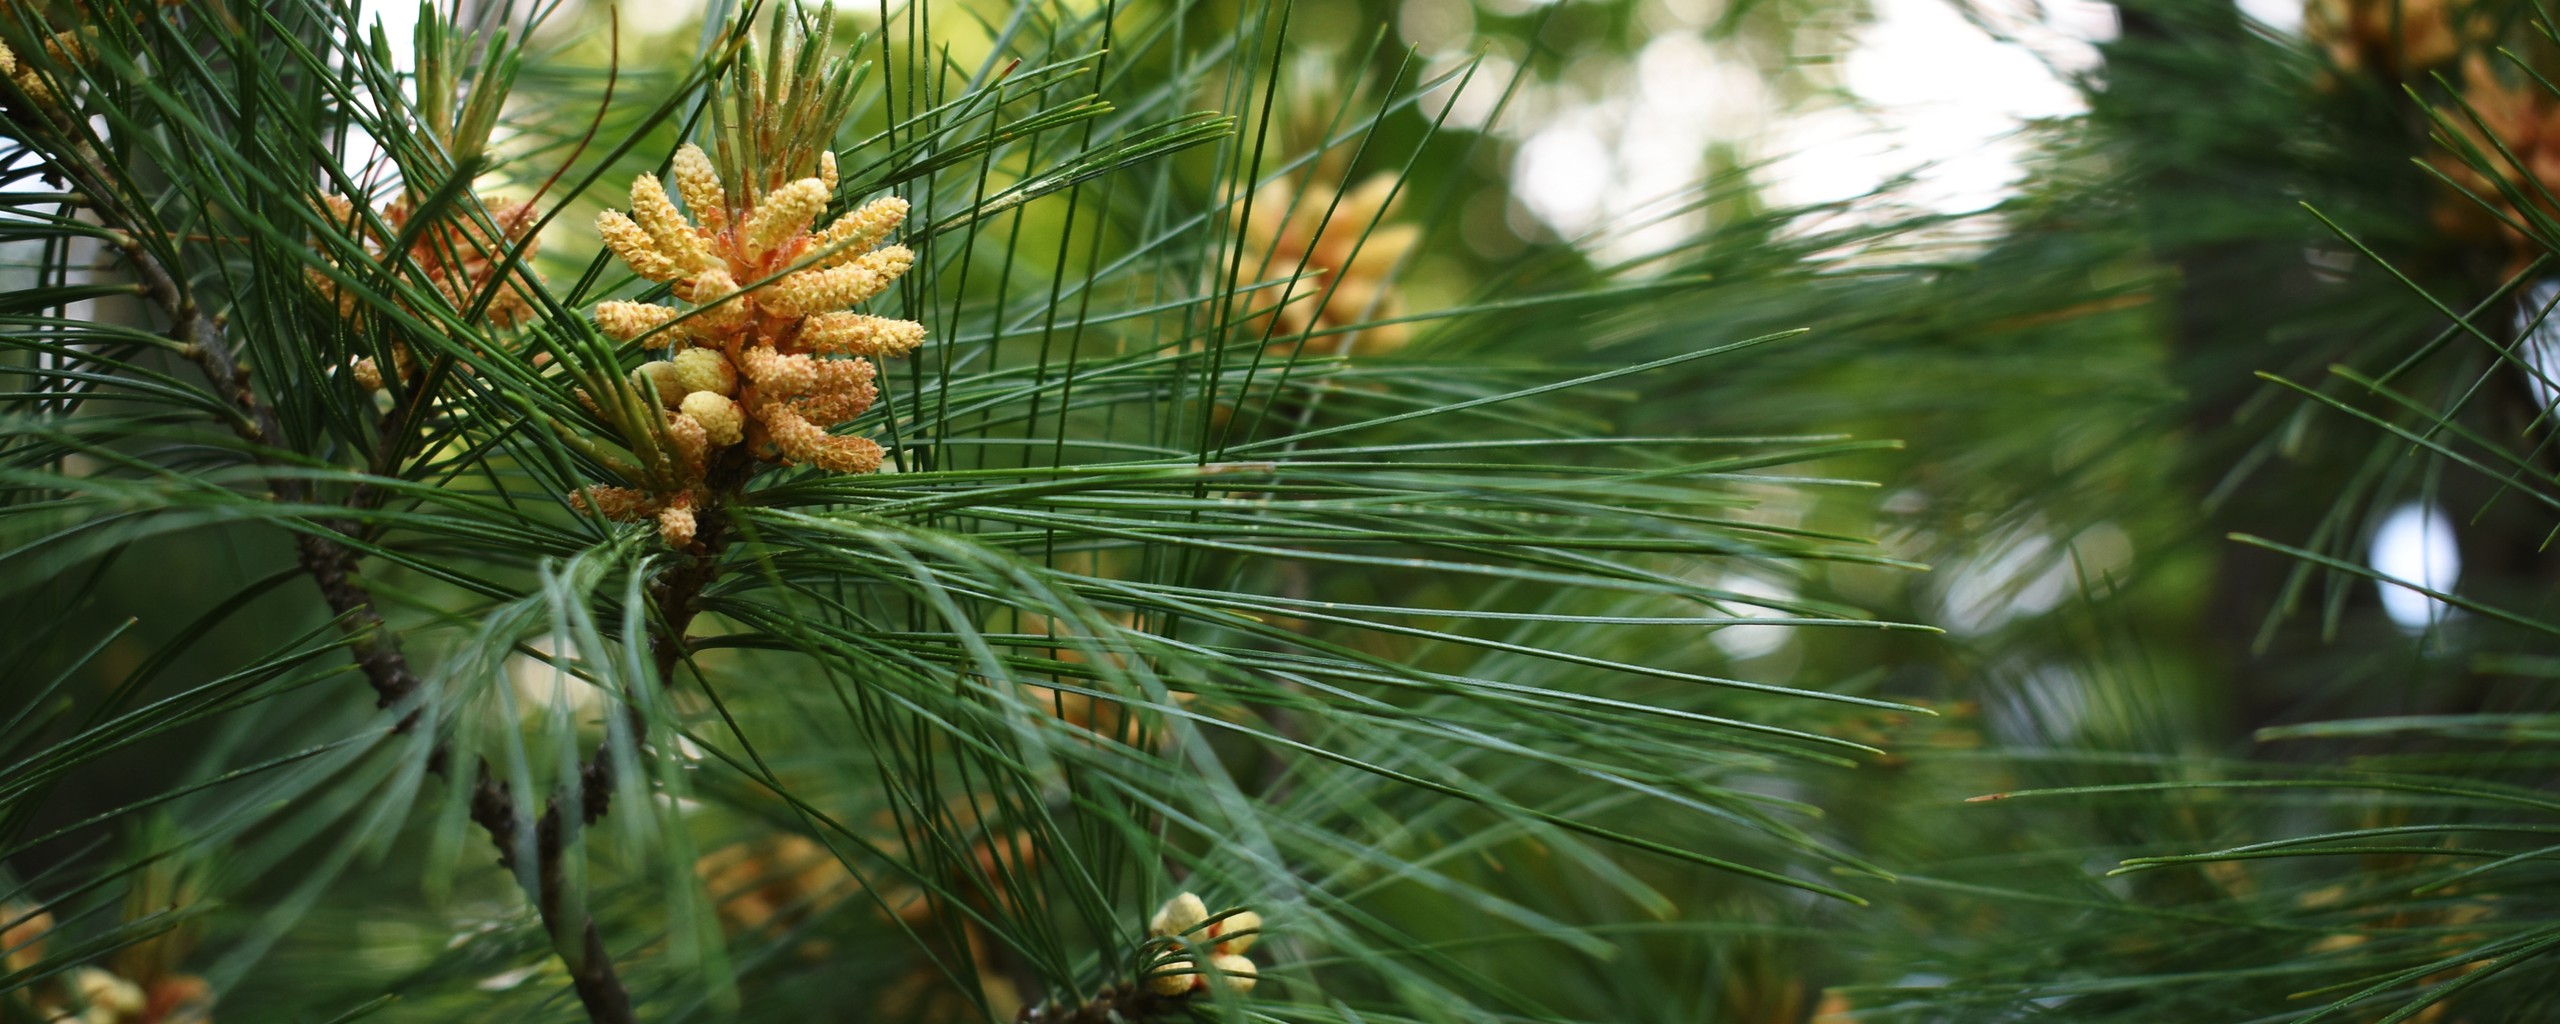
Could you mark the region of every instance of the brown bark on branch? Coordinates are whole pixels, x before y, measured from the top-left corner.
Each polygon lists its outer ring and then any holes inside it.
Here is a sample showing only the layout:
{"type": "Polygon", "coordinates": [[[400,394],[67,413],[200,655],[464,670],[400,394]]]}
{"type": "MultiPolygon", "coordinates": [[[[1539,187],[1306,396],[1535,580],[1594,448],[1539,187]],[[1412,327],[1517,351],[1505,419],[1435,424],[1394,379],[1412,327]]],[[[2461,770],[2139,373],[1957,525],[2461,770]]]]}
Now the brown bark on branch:
{"type": "Polygon", "coordinates": [[[1015,1017],[1016,1024],[1128,1024],[1155,1020],[1169,1015],[1191,1002],[1191,993],[1168,996],[1158,994],[1142,983],[1124,983],[1106,987],[1090,1001],[1073,1005],[1043,1003],[1026,1006],[1015,1017]]]}
{"type": "MultiPolygon", "coordinates": [[[[258,395],[227,339],[221,319],[205,313],[180,278],[131,235],[134,225],[119,223],[111,203],[96,206],[102,221],[117,232],[117,245],[148,298],[172,319],[171,334],[238,415],[234,430],[250,443],[282,448],[286,436],[277,414],[258,395]]],[[[398,706],[418,692],[422,685],[358,576],[359,553],[324,534],[306,531],[296,538],[295,553],[350,639],[350,652],[383,708],[398,706]]],[[[637,1024],[632,1004],[591,915],[574,922],[560,921],[561,863],[566,842],[560,820],[560,799],[555,797],[536,826],[535,851],[538,858],[531,895],[556,948],[578,950],[574,956],[564,955],[574,987],[591,1020],[599,1024],[637,1024]]],[[[512,868],[517,846],[517,806],[511,788],[481,764],[474,775],[469,816],[486,831],[498,849],[501,864],[512,868]]],[[[53,161],[56,168],[92,196],[112,196],[111,175],[85,146],[74,144],[69,157],[53,161]]],[[[583,772],[577,797],[584,823],[602,814],[610,783],[610,762],[600,750],[597,762],[583,772]]],[[[278,500],[307,504],[314,496],[307,482],[281,474],[268,481],[278,500]]],[[[438,743],[427,765],[441,777],[454,778],[444,748],[438,743]]],[[[353,523],[322,521],[314,525],[341,535],[353,535],[353,523]]],[[[421,712],[412,708],[395,726],[395,732],[414,728],[421,712]]]]}

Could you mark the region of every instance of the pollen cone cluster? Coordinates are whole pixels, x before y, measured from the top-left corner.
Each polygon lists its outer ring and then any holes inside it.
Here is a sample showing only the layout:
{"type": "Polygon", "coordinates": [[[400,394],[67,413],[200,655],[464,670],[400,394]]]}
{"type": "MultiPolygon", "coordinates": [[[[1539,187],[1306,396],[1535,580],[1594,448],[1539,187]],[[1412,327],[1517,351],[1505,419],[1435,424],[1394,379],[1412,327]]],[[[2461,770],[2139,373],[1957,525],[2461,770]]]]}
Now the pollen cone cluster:
{"type": "MultiPolygon", "coordinates": [[[[696,861],[696,872],[714,899],[719,919],[729,934],[761,938],[798,934],[797,954],[815,962],[834,952],[829,930],[816,923],[866,886],[826,847],[801,835],[783,834],[717,849],[696,861]]],[[[1000,1008],[1019,1005],[1019,994],[997,968],[989,937],[970,915],[950,914],[945,895],[956,895],[981,915],[1000,909],[1008,915],[1022,912],[1002,878],[1024,876],[1037,862],[1038,847],[1029,833],[1016,830],[979,836],[970,847],[969,868],[957,867],[937,886],[872,879],[879,888],[863,904],[881,922],[893,917],[907,929],[933,930],[955,921],[973,963],[979,965],[979,989],[990,1005],[1000,1008]]],[[[873,1018],[918,1021],[984,1020],[975,1004],[949,985],[947,966],[926,961],[880,988],[873,1018]]],[[[899,839],[873,838],[875,848],[894,851],[905,847],[899,839]]],[[[878,823],[886,833],[896,827],[885,815],[878,823]]]]}
{"type": "Polygon", "coordinates": [[[728,846],[701,856],[694,868],[718,902],[716,911],[726,931],[734,934],[795,927],[814,915],[830,908],[858,887],[852,875],[827,848],[801,835],[781,834],[764,840],[728,846]]]}
{"type": "MultiPolygon", "coordinates": [[[[1044,615],[1025,615],[1019,625],[1025,635],[1061,637],[1061,642],[1042,653],[1066,665],[1097,665],[1107,670],[1059,677],[1062,688],[1025,682],[1017,686],[1027,706],[1102,741],[1160,749],[1170,735],[1144,716],[1145,697],[1127,692],[1115,682],[1126,669],[1129,654],[1101,636],[1087,636],[1056,618],[1044,615]]],[[[1138,621],[1132,611],[1105,612],[1121,631],[1136,631],[1138,621]]],[[[1187,705],[1196,699],[1194,692],[1176,691],[1170,694],[1177,703],[1187,705]]]]}
{"type": "MultiPolygon", "coordinates": [[[[140,949],[146,956],[119,955],[133,963],[119,963],[115,970],[94,966],[77,967],[37,981],[14,994],[37,1019],[66,1024],[209,1024],[212,992],[203,978],[174,971],[147,954],[170,943],[163,937],[128,948],[127,955],[140,949]]],[[[50,912],[17,904],[0,904],[0,971],[13,974],[36,968],[45,958],[54,919],[50,912]]]]}
{"type": "Polygon", "coordinates": [[[2547,216],[2560,217],[2560,212],[2538,197],[2560,193],[2560,102],[2538,84],[2502,82],[2484,58],[2474,55],[2464,60],[2462,98],[2479,116],[2478,126],[2459,109],[2444,111],[2447,121],[2456,126],[2469,145],[2485,156],[2494,178],[2477,170],[2454,152],[2436,156],[2431,163],[2478,200],[2458,194],[2446,194],[2436,209],[2434,218],[2438,229],[2459,240],[2501,240],[2508,249],[2510,272],[2520,270],[2540,247],[2512,225],[2531,223],[2500,186],[2528,198],[2547,216]],[[2511,161],[2499,152],[2501,146],[2515,158],[2511,161]]]}
{"type": "Polygon", "coordinates": [[[608,211],[597,222],[607,246],[640,277],[666,283],[681,306],[622,301],[600,303],[594,319],[607,335],[666,353],[636,370],[632,381],[659,404],[654,446],[664,452],[642,488],[591,487],[579,501],[612,519],[656,519],[669,544],[690,545],[709,467],[720,455],[740,448],[760,460],[856,474],[877,470],[885,453],[870,439],[829,432],[861,415],[877,398],[872,358],[906,355],[923,343],[923,325],[853,311],[888,288],[914,261],[904,246],[880,244],[903,220],[909,205],[896,197],[874,201],[812,231],[837,186],[834,157],[821,152],[816,175],[787,182],[761,196],[729,195],[706,153],[688,144],[674,158],[674,177],[691,219],[680,212],[659,178],[643,175],[631,188],[631,212],[608,211]]]}
{"type": "MultiPolygon", "coordinates": [[[[415,197],[408,194],[377,211],[389,235],[374,230],[372,221],[359,217],[353,200],[334,194],[323,197],[323,213],[338,228],[361,240],[372,259],[404,276],[412,272],[432,285],[455,311],[469,312],[514,257],[529,264],[538,244],[531,236],[539,214],[532,202],[482,197],[485,221],[455,206],[438,215],[438,222],[426,230],[411,232],[410,221],[416,216],[415,197]],[[414,238],[402,252],[390,250],[404,234],[414,238]]],[[[534,316],[534,308],[521,287],[507,285],[496,288],[480,316],[496,327],[511,327],[534,316]]],[[[336,303],[340,317],[353,317],[362,305],[357,294],[315,268],[304,271],[313,286],[336,303]]],[[[385,376],[372,358],[359,358],[351,373],[367,391],[383,388],[385,376]]],[[[414,370],[406,347],[394,345],[397,374],[404,380],[414,370]]]]}
{"type": "MultiPolygon", "coordinates": [[[[1244,249],[1240,286],[1265,284],[1243,300],[1247,308],[1261,309],[1288,299],[1262,323],[1269,327],[1275,356],[1299,347],[1304,332],[1334,330],[1396,317],[1402,308],[1389,276],[1420,237],[1418,226],[1378,223],[1391,209],[1397,180],[1381,174],[1338,196],[1333,188],[1316,183],[1301,188],[1286,179],[1270,182],[1256,192],[1249,210],[1238,210],[1244,249]],[[1294,284],[1267,284],[1296,276],[1294,284]]],[[[1304,339],[1304,349],[1311,354],[1377,355],[1395,351],[1409,339],[1407,325],[1393,323],[1304,339]]]]}
{"type": "Polygon", "coordinates": [[[2305,33],[2327,53],[2334,72],[2371,75],[2392,81],[2414,78],[2450,62],[2472,44],[2486,40],[2490,34],[2489,20],[2480,16],[2457,17],[2453,0],[2311,0],[2305,13],[2305,33]]]}
{"type": "MultiPolygon", "coordinates": [[[[1259,977],[1254,962],[1244,955],[1254,943],[1263,924],[1259,915],[1251,911],[1237,911],[1213,921],[1200,897],[1184,891],[1166,902],[1151,919],[1149,931],[1154,938],[1180,940],[1187,955],[1189,946],[1205,948],[1216,977],[1228,990],[1240,994],[1251,991],[1259,977]]],[[[1213,973],[1198,966],[1186,955],[1176,955],[1157,964],[1146,976],[1147,985],[1157,996],[1172,997],[1206,991],[1213,973]]]]}
{"type": "MultiPolygon", "coordinates": [[[[0,77],[5,77],[17,91],[39,106],[54,107],[59,106],[60,96],[39,69],[24,60],[5,43],[0,43],[0,77]]],[[[47,57],[58,67],[87,60],[86,45],[75,30],[55,33],[45,39],[43,46],[47,57]]]]}

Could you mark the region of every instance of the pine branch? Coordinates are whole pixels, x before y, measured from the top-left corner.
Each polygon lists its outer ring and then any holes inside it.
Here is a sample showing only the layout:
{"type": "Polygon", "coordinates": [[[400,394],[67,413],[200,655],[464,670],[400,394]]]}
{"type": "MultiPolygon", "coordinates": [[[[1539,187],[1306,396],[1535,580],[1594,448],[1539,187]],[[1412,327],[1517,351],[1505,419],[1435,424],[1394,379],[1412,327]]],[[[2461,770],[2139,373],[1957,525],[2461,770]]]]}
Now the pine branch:
{"type": "MultiPolygon", "coordinates": [[[[119,222],[112,204],[101,201],[94,207],[151,301],[173,319],[171,334],[240,416],[234,427],[243,439],[258,445],[280,445],[285,435],[275,409],[260,398],[227,338],[221,318],[205,312],[176,275],[139,242],[132,224],[119,222]]],[[[358,553],[318,533],[303,533],[296,540],[297,557],[350,638],[352,654],[383,708],[393,707],[415,694],[422,686],[367,589],[355,579],[358,553]]],[[[578,921],[580,955],[567,963],[575,989],[591,1020],[599,1024],[637,1024],[628,991],[619,979],[593,917],[578,921]]],[[[563,933],[558,897],[565,886],[561,865],[565,844],[558,798],[554,799],[536,826],[537,867],[532,895],[547,932],[557,940],[563,933]]],[[[511,789],[483,764],[476,772],[469,812],[498,848],[502,865],[512,867],[518,813],[511,789]]],[[[93,197],[112,196],[114,176],[86,143],[75,141],[53,165],[93,197]]],[[[611,775],[603,750],[581,775],[581,819],[590,822],[603,813],[611,775]]],[[[307,482],[280,474],[268,480],[279,500],[298,504],[312,499],[307,482]]],[[[427,766],[441,777],[452,778],[445,750],[439,743],[427,766]]],[[[395,732],[413,728],[421,713],[413,709],[395,725],[395,732]]],[[[352,524],[323,522],[317,524],[345,534],[352,524]]]]}
{"type": "Polygon", "coordinates": [[[1160,995],[1143,983],[1108,986],[1091,1000],[1077,1005],[1034,1004],[1025,1007],[1016,1015],[1015,1024],[1115,1024],[1156,1020],[1191,1002],[1192,994],[1187,992],[1172,996],[1160,995]]]}
{"type": "MultiPolygon", "coordinates": [[[[221,319],[204,312],[172,273],[145,249],[126,226],[112,224],[120,248],[147,295],[173,319],[172,338],[181,343],[225,399],[243,416],[237,433],[254,444],[279,444],[284,435],[278,416],[255,392],[248,369],[240,364],[227,339],[221,319]]],[[[378,707],[393,707],[418,690],[420,683],[366,590],[352,579],[358,561],[354,552],[320,535],[305,533],[297,537],[297,557],[351,637],[354,657],[377,695],[378,707]]],[[[73,173],[93,195],[105,195],[106,172],[84,146],[74,146],[74,154],[87,173],[73,173]]],[[[307,482],[283,475],[269,480],[276,497],[291,504],[311,500],[307,482]]],[[[411,729],[418,717],[414,710],[397,724],[396,731],[411,729]]],[[[108,205],[96,207],[103,221],[111,216],[108,205]]],[[[322,523],[343,533],[347,524],[322,523]]]]}

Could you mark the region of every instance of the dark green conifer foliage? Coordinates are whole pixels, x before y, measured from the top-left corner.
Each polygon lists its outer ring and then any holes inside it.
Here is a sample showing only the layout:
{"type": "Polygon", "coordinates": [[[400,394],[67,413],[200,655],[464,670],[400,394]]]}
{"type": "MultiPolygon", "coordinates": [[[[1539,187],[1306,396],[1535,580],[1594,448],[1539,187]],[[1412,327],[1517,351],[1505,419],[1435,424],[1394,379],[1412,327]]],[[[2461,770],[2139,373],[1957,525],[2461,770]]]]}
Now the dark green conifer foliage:
{"type": "Polygon", "coordinates": [[[13,613],[0,732],[0,886],[10,938],[0,1017],[35,1020],[864,1019],[1625,1019],[1634,1000],[1685,1001],[1682,962],[1733,903],[1855,905],[1889,876],[1817,830],[1783,774],[1874,755],[1830,725],[1910,709],[1852,678],[1762,683],[1693,653],[1717,629],[1904,630],[1838,603],[1735,591],[1732,571],[1901,565],[1852,532],[1800,528],[1762,509],[1835,480],[1818,464],[1889,445],[1828,435],[1624,430],[1630,388],[1792,339],[1786,330],[1710,334],[1644,357],[1615,342],[1692,300],[1682,280],[1611,278],[1558,247],[1477,301],[1409,311],[1385,326],[1341,292],[1389,286],[1451,236],[1447,204],[1318,190],[1313,168],[1388,188],[1461,172],[1483,139],[1439,129],[1446,77],[1381,47],[1382,86],[1339,94],[1316,139],[1285,138],[1290,5],[717,6],[695,37],[627,37],[602,7],[425,4],[406,46],[332,2],[12,6],[0,27],[16,63],[0,112],[0,237],[19,275],[0,309],[9,388],[0,397],[0,580],[13,613]],[[588,488],[691,458],[642,346],[597,329],[599,302],[709,299],[628,273],[589,226],[694,140],[737,186],[777,152],[833,152],[838,176],[819,223],[883,195],[903,198],[913,266],[864,310],[925,325],[919,352],[880,368],[877,400],[839,429],[887,453],[870,474],[717,455],[684,532],[616,520],[588,488]],[[1315,215],[1400,255],[1355,274],[1270,258],[1252,204],[1322,195],[1315,215]],[[1216,920],[1150,935],[1149,916],[1188,891],[1216,920]],[[740,125],[789,82],[822,114],[740,125]],[[1410,347],[1344,356],[1338,338],[1394,326],[1410,347]],[[1224,923],[1259,914],[1245,978],[1224,923]],[[1300,328],[1277,307],[1345,306],[1300,328]]]}

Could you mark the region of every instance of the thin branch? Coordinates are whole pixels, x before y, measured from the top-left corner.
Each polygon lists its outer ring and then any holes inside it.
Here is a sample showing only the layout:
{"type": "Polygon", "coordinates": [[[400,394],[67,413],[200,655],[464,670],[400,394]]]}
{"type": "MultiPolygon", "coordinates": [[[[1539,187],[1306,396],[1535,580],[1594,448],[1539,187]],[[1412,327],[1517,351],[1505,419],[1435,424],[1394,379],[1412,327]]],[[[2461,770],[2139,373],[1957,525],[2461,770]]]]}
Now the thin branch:
{"type": "MultiPolygon", "coordinates": [[[[172,318],[171,336],[202,369],[211,383],[240,415],[234,425],[240,436],[256,445],[280,446],[286,437],[278,415],[257,393],[227,338],[221,318],[205,312],[175,273],[144,247],[110,202],[94,205],[148,297],[172,318]]],[[[297,538],[296,556],[351,639],[350,651],[383,708],[396,706],[420,690],[420,682],[366,588],[356,579],[359,554],[322,534],[305,532],[297,538]]],[[[637,1024],[632,1004],[591,916],[582,916],[574,934],[579,954],[565,959],[575,989],[594,1024],[637,1024]]],[[[557,899],[564,885],[561,861],[564,842],[556,797],[536,827],[537,870],[531,895],[557,949],[564,935],[557,899]]],[[[512,866],[518,810],[511,789],[483,765],[476,771],[469,813],[498,847],[501,865],[512,866]]],[[[86,144],[75,140],[53,165],[92,196],[112,196],[113,175],[86,144]]],[[[582,820],[591,821],[604,810],[600,794],[609,790],[609,764],[606,770],[589,769],[581,780],[582,820]]],[[[281,473],[268,481],[279,499],[292,503],[308,502],[312,496],[307,482],[281,473]]],[[[441,777],[453,778],[441,743],[427,765],[441,777]]],[[[394,727],[401,732],[414,727],[421,714],[413,709],[394,727]]],[[[352,524],[323,521],[316,524],[345,535],[352,524]]]]}
{"type": "Polygon", "coordinates": [[[1089,1001],[1074,1006],[1043,1003],[1026,1006],[1015,1017],[1016,1024],[1120,1024],[1155,1020],[1170,1014],[1190,1002],[1192,993],[1186,992],[1171,996],[1159,995],[1143,982],[1108,986],[1089,1001]]]}

